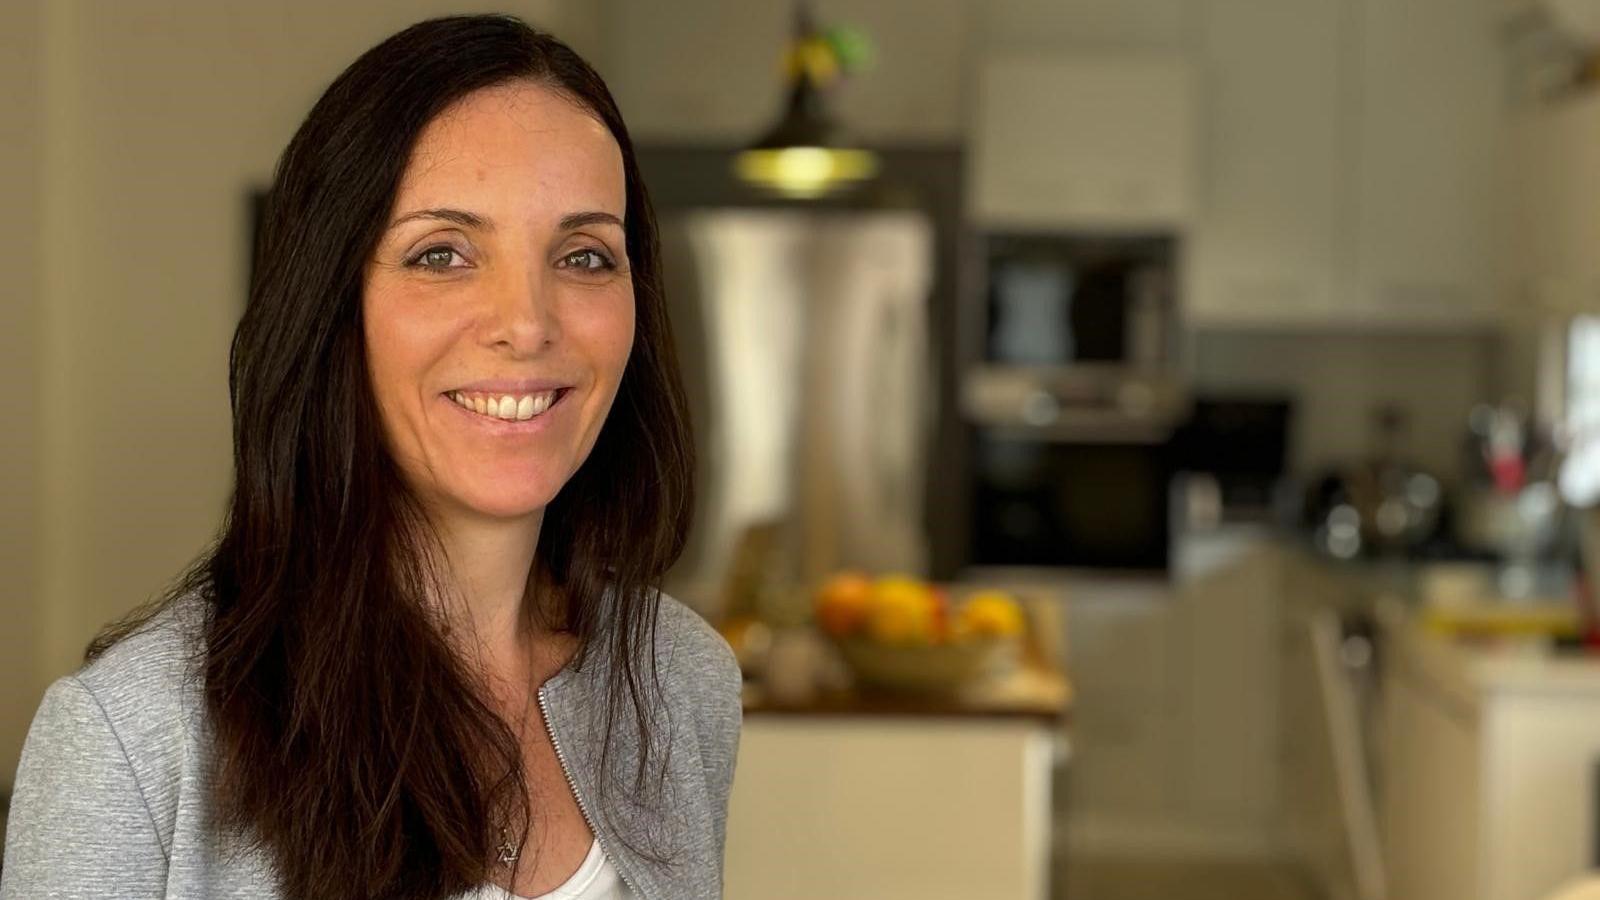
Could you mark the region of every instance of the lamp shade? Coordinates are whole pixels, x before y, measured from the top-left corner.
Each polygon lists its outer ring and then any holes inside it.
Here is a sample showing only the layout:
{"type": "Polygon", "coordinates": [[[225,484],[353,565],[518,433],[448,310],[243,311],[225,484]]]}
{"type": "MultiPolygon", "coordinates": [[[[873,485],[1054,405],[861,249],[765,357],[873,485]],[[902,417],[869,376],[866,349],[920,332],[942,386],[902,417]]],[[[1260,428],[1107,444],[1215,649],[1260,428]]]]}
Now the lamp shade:
{"type": "MultiPolygon", "coordinates": [[[[876,175],[879,163],[874,153],[852,145],[828,110],[824,94],[816,82],[811,65],[791,64],[788,91],[781,117],[758,140],[737,155],[734,165],[736,175],[747,183],[793,198],[815,197],[861,183],[876,175]]],[[[803,3],[796,17],[795,48],[814,47],[818,40],[803,3]]]]}

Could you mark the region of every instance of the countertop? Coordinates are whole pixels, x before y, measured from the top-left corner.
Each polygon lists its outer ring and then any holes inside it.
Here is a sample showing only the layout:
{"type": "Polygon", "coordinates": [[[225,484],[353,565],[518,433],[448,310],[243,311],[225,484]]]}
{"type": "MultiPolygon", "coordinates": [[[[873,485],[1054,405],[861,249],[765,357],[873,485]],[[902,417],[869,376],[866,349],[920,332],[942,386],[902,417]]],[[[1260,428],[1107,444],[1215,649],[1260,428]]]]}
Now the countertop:
{"type": "Polygon", "coordinates": [[[777,700],[757,681],[746,682],[744,694],[744,710],[747,716],[764,715],[794,716],[798,715],[970,718],[1033,718],[1049,723],[1063,723],[1070,714],[1073,693],[1070,682],[1062,673],[1048,667],[1028,665],[1020,668],[1009,676],[980,682],[953,695],[924,695],[864,692],[856,689],[819,689],[806,700],[777,700]]]}
{"type": "Polygon", "coordinates": [[[1600,697],[1600,654],[1559,648],[1548,634],[1553,631],[1571,631],[1577,626],[1577,609],[1557,578],[1547,579],[1554,587],[1528,598],[1507,598],[1496,591],[1493,565],[1480,563],[1392,562],[1343,563],[1322,559],[1301,548],[1295,552],[1331,573],[1361,585],[1373,598],[1372,612],[1386,639],[1385,658],[1395,665],[1405,665],[1459,699],[1474,702],[1490,691],[1553,695],[1579,692],[1600,697]]]}
{"type": "Polygon", "coordinates": [[[1586,694],[1600,698],[1600,654],[1557,649],[1546,639],[1505,639],[1489,641],[1448,636],[1428,627],[1419,615],[1417,601],[1391,594],[1378,597],[1377,615],[1388,645],[1387,658],[1395,664],[1411,666],[1420,675],[1464,701],[1475,702],[1487,693],[1509,693],[1547,695],[1586,694]]]}
{"type": "Polygon", "coordinates": [[[1557,648],[1551,639],[1528,635],[1576,627],[1576,611],[1566,574],[1553,568],[1540,572],[1534,596],[1512,599],[1498,592],[1496,567],[1490,563],[1391,559],[1334,560],[1318,554],[1301,537],[1266,527],[1237,527],[1182,537],[1179,580],[1226,566],[1244,555],[1267,550],[1350,588],[1345,595],[1369,598],[1359,606],[1370,611],[1386,637],[1385,657],[1391,664],[1408,666],[1457,699],[1474,703],[1490,691],[1553,695],[1579,692],[1600,697],[1600,654],[1557,648]]]}
{"type": "Polygon", "coordinates": [[[783,679],[767,682],[758,670],[747,675],[743,698],[746,716],[844,716],[1036,719],[1056,725],[1067,720],[1074,696],[1071,683],[1049,652],[1032,636],[1024,640],[1013,664],[949,694],[923,694],[866,690],[854,684],[836,651],[817,633],[804,630],[795,636],[794,649],[779,663],[769,656],[765,671],[778,675],[773,666],[781,664],[783,679]]]}

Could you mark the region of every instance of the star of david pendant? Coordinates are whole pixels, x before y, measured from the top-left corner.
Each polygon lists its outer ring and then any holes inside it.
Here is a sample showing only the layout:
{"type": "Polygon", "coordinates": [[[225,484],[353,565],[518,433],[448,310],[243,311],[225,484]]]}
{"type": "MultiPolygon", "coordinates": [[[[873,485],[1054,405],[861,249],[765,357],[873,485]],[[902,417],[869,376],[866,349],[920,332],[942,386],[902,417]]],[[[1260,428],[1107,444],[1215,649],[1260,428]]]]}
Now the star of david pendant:
{"type": "Polygon", "coordinates": [[[509,866],[515,862],[519,855],[519,849],[511,844],[506,829],[500,829],[501,841],[497,848],[498,852],[497,862],[505,866],[509,866]]]}

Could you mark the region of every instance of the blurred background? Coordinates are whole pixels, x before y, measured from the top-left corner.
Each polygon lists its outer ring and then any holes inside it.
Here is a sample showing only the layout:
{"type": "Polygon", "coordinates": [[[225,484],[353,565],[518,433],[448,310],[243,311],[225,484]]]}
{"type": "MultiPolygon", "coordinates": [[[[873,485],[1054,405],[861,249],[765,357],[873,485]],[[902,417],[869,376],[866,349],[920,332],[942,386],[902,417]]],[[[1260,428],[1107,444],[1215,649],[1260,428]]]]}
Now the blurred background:
{"type": "MultiPolygon", "coordinates": [[[[733,0],[532,0],[498,5],[570,42],[604,74],[629,123],[660,218],[672,310],[702,450],[702,499],[689,548],[667,586],[725,634],[745,667],[745,728],[728,832],[728,896],[739,898],[1353,898],[1525,900],[1553,895],[1600,863],[1600,623],[1593,590],[1600,476],[1600,0],[733,0]]],[[[76,667],[95,629],[155,593],[202,548],[217,526],[231,475],[225,356],[244,298],[257,201],[291,132],[336,72],[385,35],[427,16],[481,9],[444,0],[320,3],[5,0],[0,65],[9,114],[0,152],[8,283],[0,316],[0,791],[6,788],[42,689],[76,667]]]]}

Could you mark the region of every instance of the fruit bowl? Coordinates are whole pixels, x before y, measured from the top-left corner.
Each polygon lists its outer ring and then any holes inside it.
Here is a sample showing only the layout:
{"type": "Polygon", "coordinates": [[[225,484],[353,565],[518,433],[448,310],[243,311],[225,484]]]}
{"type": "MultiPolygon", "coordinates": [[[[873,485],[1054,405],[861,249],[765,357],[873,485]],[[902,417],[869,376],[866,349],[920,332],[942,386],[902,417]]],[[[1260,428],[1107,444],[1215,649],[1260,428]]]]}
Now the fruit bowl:
{"type": "Polygon", "coordinates": [[[860,687],[900,692],[949,693],[1016,658],[1026,627],[1026,616],[1015,598],[1000,590],[933,584],[908,575],[892,573],[875,577],[859,571],[843,570],[826,579],[814,592],[814,615],[818,628],[832,639],[860,687]]]}
{"type": "Polygon", "coordinates": [[[891,692],[932,694],[951,693],[972,682],[1002,663],[1015,651],[1017,641],[1009,638],[987,638],[940,644],[885,644],[863,637],[848,637],[833,640],[860,687],[891,692]]]}

